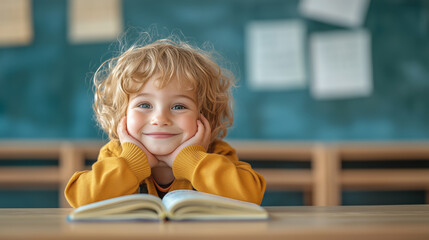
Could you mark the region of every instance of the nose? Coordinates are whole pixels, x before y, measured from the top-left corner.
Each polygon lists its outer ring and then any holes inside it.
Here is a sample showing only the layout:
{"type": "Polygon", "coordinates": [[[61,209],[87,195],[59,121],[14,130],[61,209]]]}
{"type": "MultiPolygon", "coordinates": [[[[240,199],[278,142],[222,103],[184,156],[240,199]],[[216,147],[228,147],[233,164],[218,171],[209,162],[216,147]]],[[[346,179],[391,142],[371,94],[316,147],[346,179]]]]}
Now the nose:
{"type": "Polygon", "coordinates": [[[151,119],[151,125],[162,126],[166,126],[171,125],[171,121],[169,116],[167,112],[163,110],[159,110],[159,111],[154,112],[151,119]]]}

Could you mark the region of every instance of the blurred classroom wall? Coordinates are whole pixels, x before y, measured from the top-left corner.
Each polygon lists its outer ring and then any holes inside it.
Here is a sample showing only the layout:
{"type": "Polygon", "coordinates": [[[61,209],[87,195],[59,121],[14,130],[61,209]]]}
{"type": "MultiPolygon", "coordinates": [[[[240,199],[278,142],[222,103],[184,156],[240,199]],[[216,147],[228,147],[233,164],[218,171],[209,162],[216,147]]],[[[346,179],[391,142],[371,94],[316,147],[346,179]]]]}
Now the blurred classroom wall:
{"type": "MultiPolygon", "coordinates": [[[[235,122],[228,135],[229,139],[280,140],[301,141],[343,141],[358,140],[367,141],[424,140],[429,139],[429,43],[429,2],[424,0],[370,0],[361,29],[367,30],[371,36],[372,91],[369,95],[363,96],[326,99],[317,99],[311,94],[309,85],[312,78],[309,39],[313,33],[355,29],[308,19],[299,12],[299,0],[204,0],[186,0],[182,1],[166,0],[153,1],[123,0],[121,6],[123,30],[134,29],[147,29],[155,24],[163,32],[181,31],[184,36],[201,46],[207,41],[226,59],[225,66],[231,66],[238,80],[238,88],[234,90],[235,106],[234,110],[235,122]],[[246,26],[249,22],[265,20],[301,20],[305,25],[304,50],[306,85],[299,88],[274,90],[254,89],[249,86],[246,58],[246,26]]],[[[106,137],[97,127],[93,118],[92,105],[93,97],[91,81],[92,74],[102,62],[115,54],[114,41],[72,42],[69,37],[69,0],[32,0],[31,5],[31,15],[33,36],[28,44],[0,46],[0,139],[65,139],[76,140],[95,139],[102,140],[106,137]]],[[[17,199],[21,194],[4,190],[0,195],[17,199]]],[[[36,203],[47,202],[48,194],[42,193],[36,203]]],[[[292,199],[292,205],[300,202],[302,198],[299,194],[292,199]]],[[[57,202],[49,200],[47,205],[54,206],[57,202]]],[[[416,198],[421,198],[422,194],[413,192],[416,198]]],[[[343,199],[357,199],[348,195],[343,199]]]]}
{"type": "MultiPolygon", "coordinates": [[[[228,137],[234,139],[343,140],[429,139],[429,102],[427,98],[429,71],[429,9],[427,1],[409,0],[375,0],[371,1],[362,27],[371,32],[373,91],[369,96],[322,100],[313,99],[308,86],[298,89],[270,90],[255,90],[250,88],[246,78],[245,27],[248,22],[258,20],[300,19],[305,22],[308,37],[315,32],[349,29],[308,19],[301,16],[298,10],[299,1],[283,0],[253,1],[141,1],[123,0],[122,5],[124,30],[131,27],[145,29],[156,23],[161,32],[165,27],[168,32],[179,28],[184,35],[200,45],[207,41],[211,42],[216,50],[229,62],[238,78],[238,88],[234,91],[235,103],[235,124],[228,137]]],[[[77,139],[100,138],[102,134],[95,125],[91,106],[92,102],[91,75],[103,61],[112,56],[111,42],[71,43],[68,37],[68,1],[33,0],[32,5],[34,36],[31,42],[23,46],[0,46],[0,138],[66,138],[77,139]]],[[[309,56],[305,55],[308,81],[311,77],[309,56]]]]}

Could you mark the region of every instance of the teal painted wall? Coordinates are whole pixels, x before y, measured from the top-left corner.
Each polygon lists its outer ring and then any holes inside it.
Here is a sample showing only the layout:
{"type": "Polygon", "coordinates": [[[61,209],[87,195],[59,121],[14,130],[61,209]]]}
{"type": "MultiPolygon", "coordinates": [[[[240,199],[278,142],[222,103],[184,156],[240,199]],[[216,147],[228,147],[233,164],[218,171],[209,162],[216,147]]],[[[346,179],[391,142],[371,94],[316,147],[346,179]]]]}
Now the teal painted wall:
{"type": "MultiPolygon", "coordinates": [[[[429,0],[371,0],[364,27],[372,33],[372,54],[374,89],[373,94],[368,97],[319,101],[312,98],[308,88],[283,91],[252,91],[246,82],[244,25],[252,20],[289,19],[302,19],[306,24],[308,34],[343,28],[302,18],[298,13],[298,0],[183,0],[179,1],[169,0],[148,1],[132,0],[123,0],[123,17],[126,30],[131,27],[146,29],[155,23],[159,29],[181,30],[185,36],[200,45],[207,41],[211,42],[217,51],[233,64],[233,71],[239,77],[238,88],[234,91],[235,103],[235,124],[228,137],[232,139],[249,139],[322,140],[404,140],[429,139],[429,0]]],[[[103,135],[93,120],[92,105],[91,76],[101,62],[112,55],[110,42],[86,44],[71,44],[67,38],[67,0],[33,0],[34,41],[29,46],[11,47],[0,47],[0,138],[37,139],[101,139],[103,135]]],[[[293,192],[294,204],[303,198],[293,192]]],[[[2,191],[0,198],[4,198],[8,192],[2,191]]]]}
{"type": "MultiPolygon", "coordinates": [[[[230,132],[229,138],[311,140],[390,139],[429,139],[429,103],[427,95],[429,86],[429,2],[424,0],[371,0],[364,27],[372,33],[372,51],[374,90],[372,96],[359,98],[317,101],[311,97],[308,88],[284,91],[253,91],[248,88],[246,80],[244,42],[244,28],[246,23],[252,20],[279,19],[302,19],[297,10],[298,1],[270,0],[221,0],[211,1],[185,0],[179,1],[167,0],[153,1],[123,0],[123,12],[125,27],[137,27],[145,29],[152,24],[171,30],[180,29],[184,35],[198,44],[208,41],[234,66],[233,70],[239,78],[239,86],[234,93],[235,101],[235,126],[230,132]]],[[[30,45],[22,47],[0,48],[0,138],[100,138],[102,133],[95,127],[92,110],[91,73],[106,59],[110,56],[109,47],[112,43],[101,43],[72,45],[67,39],[67,0],[33,0],[33,12],[35,39],[30,45]]],[[[343,28],[303,19],[307,25],[308,33],[343,28]]]]}

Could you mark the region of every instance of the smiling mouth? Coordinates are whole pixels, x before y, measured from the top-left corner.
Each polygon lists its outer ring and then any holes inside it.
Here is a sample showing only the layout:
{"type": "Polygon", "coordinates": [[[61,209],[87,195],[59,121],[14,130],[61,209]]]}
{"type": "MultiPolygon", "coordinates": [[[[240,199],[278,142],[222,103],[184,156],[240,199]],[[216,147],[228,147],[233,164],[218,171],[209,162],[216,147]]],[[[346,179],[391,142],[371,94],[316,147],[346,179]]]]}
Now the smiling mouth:
{"type": "Polygon", "coordinates": [[[144,135],[148,136],[153,138],[162,139],[173,137],[179,134],[166,133],[162,132],[155,132],[153,133],[144,133],[144,135]]]}

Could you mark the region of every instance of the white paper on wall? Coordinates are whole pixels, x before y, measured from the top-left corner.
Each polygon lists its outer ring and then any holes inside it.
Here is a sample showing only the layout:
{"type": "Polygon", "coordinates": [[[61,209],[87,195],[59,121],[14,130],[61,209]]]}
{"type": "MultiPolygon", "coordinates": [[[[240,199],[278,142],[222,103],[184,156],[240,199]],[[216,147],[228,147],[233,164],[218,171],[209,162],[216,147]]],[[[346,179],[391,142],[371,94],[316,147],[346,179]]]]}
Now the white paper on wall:
{"type": "Polygon", "coordinates": [[[8,46],[27,45],[32,41],[33,37],[33,26],[32,17],[31,4],[30,0],[0,0],[0,46],[8,46]]]}
{"type": "Polygon", "coordinates": [[[308,18],[332,24],[348,27],[357,27],[362,26],[363,22],[364,22],[367,10],[368,10],[369,0],[301,0],[300,3],[299,8],[302,15],[308,18]]]}
{"type": "Polygon", "coordinates": [[[319,33],[315,33],[310,36],[310,48],[312,67],[312,75],[311,91],[313,96],[318,99],[359,97],[371,95],[372,89],[372,72],[370,34],[367,30],[342,30],[319,33]]]}
{"type": "Polygon", "coordinates": [[[279,90],[283,89],[304,87],[306,82],[304,59],[304,45],[305,25],[299,20],[279,20],[273,21],[254,21],[249,23],[246,27],[246,65],[248,82],[251,88],[257,90],[279,90]]]}
{"type": "Polygon", "coordinates": [[[122,11],[122,0],[69,0],[69,40],[73,43],[102,42],[115,40],[121,33],[123,28],[122,11]]]}

